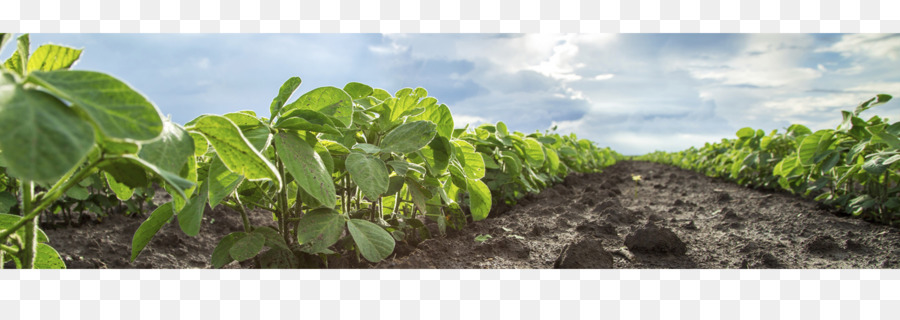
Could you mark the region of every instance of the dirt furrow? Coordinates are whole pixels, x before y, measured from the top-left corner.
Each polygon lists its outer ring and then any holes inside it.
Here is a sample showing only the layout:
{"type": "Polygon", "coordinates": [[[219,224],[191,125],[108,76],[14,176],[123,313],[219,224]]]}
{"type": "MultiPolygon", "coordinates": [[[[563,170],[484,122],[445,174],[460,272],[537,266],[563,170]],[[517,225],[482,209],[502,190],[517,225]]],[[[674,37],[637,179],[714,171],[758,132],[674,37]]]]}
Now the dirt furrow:
{"type": "Polygon", "coordinates": [[[896,268],[900,263],[900,232],[895,228],[838,215],[837,211],[822,206],[813,201],[781,192],[749,189],[727,181],[664,165],[644,162],[621,162],[598,174],[573,174],[563,183],[523,199],[509,211],[470,226],[453,236],[424,241],[411,255],[381,262],[377,268],[765,268],[896,268]],[[482,243],[475,242],[474,237],[488,233],[493,237],[482,243]],[[631,175],[641,175],[641,182],[635,182],[631,175]]]}

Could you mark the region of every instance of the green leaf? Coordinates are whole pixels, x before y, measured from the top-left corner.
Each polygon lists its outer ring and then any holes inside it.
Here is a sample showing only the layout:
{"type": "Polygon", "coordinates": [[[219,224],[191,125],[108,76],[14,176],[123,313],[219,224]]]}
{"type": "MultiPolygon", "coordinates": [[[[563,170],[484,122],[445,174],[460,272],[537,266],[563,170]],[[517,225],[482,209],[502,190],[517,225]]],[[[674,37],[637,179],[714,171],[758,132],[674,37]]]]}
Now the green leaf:
{"type": "Polygon", "coordinates": [[[862,112],[873,107],[887,102],[892,99],[892,96],[884,94],[879,94],[874,97],[862,103],[856,107],[854,111],[854,115],[858,115],[862,112]]]}
{"type": "Polygon", "coordinates": [[[359,143],[354,145],[351,149],[352,150],[359,150],[368,154],[374,154],[379,152],[382,150],[379,147],[371,144],[363,143],[359,143]]]}
{"type": "Polygon", "coordinates": [[[252,233],[262,235],[265,239],[265,246],[272,248],[280,248],[286,250],[290,250],[283,237],[274,229],[272,227],[262,226],[263,227],[258,227],[253,230],[252,233]]]}
{"type": "Polygon", "coordinates": [[[386,231],[377,225],[368,221],[357,219],[350,219],[347,224],[348,229],[362,256],[367,260],[371,262],[378,262],[388,257],[394,251],[395,242],[392,236],[386,231]]]}
{"type": "Polygon", "coordinates": [[[459,140],[452,141],[457,147],[458,152],[456,154],[456,158],[458,159],[462,158],[460,162],[463,166],[467,178],[474,179],[481,179],[485,174],[485,170],[484,161],[480,154],[478,153],[472,145],[465,141],[459,140]]]}
{"type": "Polygon", "coordinates": [[[177,192],[177,194],[186,199],[187,197],[183,191],[194,186],[194,183],[181,177],[177,174],[157,168],[156,166],[144,160],[133,155],[125,155],[120,158],[142,167],[146,170],[155,174],[164,180],[169,185],[175,188],[177,192]]]}
{"type": "Polygon", "coordinates": [[[429,144],[436,134],[436,124],[430,121],[413,121],[401,125],[387,133],[381,142],[380,146],[384,152],[410,153],[417,151],[429,144]]]}
{"type": "Polygon", "coordinates": [[[132,252],[130,262],[134,262],[137,257],[146,246],[152,238],[171,218],[175,214],[172,202],[167,202],[156,209],[152,212],[149,218],[143,222],[135,232],[132,242],[132,252]]]}
{"type": "Polygon", "coordinates": [[[436,124],[437,135],[450,140],[454,127],[454,122],[450,110],[446,105],[443,104],[439,106],[431,106],[426,108],[424,112],[414,117],[410,117],[408,121],[423,120],[430,120],[436,124]]]}
{"type": "Polygon", "coordinates": [[[736,134],[738,138],[742,139],[746,139],[751,138],[754,136],[755,132],[752,128],[748,127],[744,127],[744,128],[739,129],[736,134]]]}
{"type": "Polygon", "coordinates": [[[8,191],[0,192],[0,214],[8,213],[10,209],[18,204],[18,200],[13,194],[8,191]]]}
{"type": "Polygon", "coordinates": [[[545,148],[544,150],[547,157],[547,162],[549,163],[550,171],[552,172],[556,172],[559,168],[560,161],[559,158],[557,154],[553,149],[549,148],[545,148]]]}
{"type": "Polygon", "coordinates": [[[478,243],[482,243],[493,237],[489,234],[485,234],[483,235],[477,235],[474,240],[474,241],[478,243]]]}
{"type": "Polygon", "coordinates": [[[94,144],[94,133],[90,125],[77,116],[75,112],[58,99],[41,91],[26,89],[15,82],[11,75],[0,72],[0,129],[0,149],[5,151],[1,154],[10,174],[23,180],[51,184],[55,182],[73,168],[80,165],[94,144]]]}
{"type": "Polygon", "coordinates": [[[272,118],[279,114],[279,112],[286,102],[297,88],[301,85],[302,80],[298,77],[291,77],[283,83],[284,84],[280,87],[278,95],[275,97],[270,105],[270,113],[272,118]]]}
{"type": "Polygon", "coordinates": [[[247,140],[255,150],[261,154],[264,154],[266,149],[270,143],[272,138],[271,132],[269,128],[264,126],[256,128],[242,131],[242,133],[247,140]]]}
{"type": "Polygon", "coordinates": [[[350,95],[351,99],[355,100],[360,99],[366,97],[370,95],[374,92],[373,88],[367,85],[361,83],[355,82],[351,82],[346,84],[343,90],[350,95]]]}
{"type": "Polygon", "coordinates": [[[2,51],[6,44],[12,39],[14,35],[11,33],[0,33],[0,51],[2,51]]]}
{"type": "Polygon", "coordinates": [[[243,176],[229,171],[227,168],[217,156],[214,156],[210,161],[208,177],[209,193],[209,204],[211,208],[215,208],[219,204],[236,189],[243,180],[243,176]]]}
{"type": "Polygon", "coordinates": [[[24,73],[24,69],[22,66],[22,60],[18,52],[14,51],[11,57],[4,62],[3,67],[7,70],[16,74],[23,75],[24,73]]]}
{"type": "Polygon", "coordinates": [[[242,112],[233,112],[222,115],[232,121],[241,131],[245,131],[253,129],[260,127],[264,125],[258,118],[249,114],[242,112]]]}
{"type": "Polygon", "coordinates": [[[78,71],[59,70],[50,72],[36,71],[29,74],[27,81],[42,86],[54,94],[73,103],[74,107],[86,113],[106,136],[116,139],[149,140],[156,138],[163,131],[163,122],[158,111],[146,98],[123,82],[109,75],[103,73],[87,71],[78,71]]]}
{"type": "Polygon", "coordinates": [[[470,210],[474,221],[478,221],[487,218],[492,205],[491,193],[488,187],[480,180],[469,179],[467,182],[467,188],[470,198],[470,210]]]}
{"type": "Polygon", "coordinates": [[[329,152],[331,154],[335,156],[346,155],[350,153],[350,149],[343,145],[337,142],[329,140],[320,139],[319,141],[329,152]]]}
{"type": "Polygon", "coordinates": [[[122,184],[131,189],[137,188],[148,187],[150,183],[150,179],[148,179],[145,169],[141,166],[129,160],[123,159],[117,159],[101,167],[104,172],[115,179],[115,181],[122,184]]]}
{"type": "Polygon", "coordinates": [[[297,229],[297,239],[299,244],[307,246],[304,251],[310,253],[318,253],[323,251],[337,242],[343,233],[345,221],[343,217],[335,211],[330,209],[318,209],[308,213],[300,219],[297,229]]]}
{"type": "Polygon", "coordinates": [[[536,139],[530,138],[525,139],[525,152],[526,160],[532,167],[536,168],[540,168],[545,160],[545,155],[542,147],[540,143],[536,139]]]}
{"type": "Polygon", "coordinates": [[[267,269],[295,269],[303,267],[296,255],[292,251],[279,248],[273,248],[262,253],[259,257],[260,268],[267,269]]]}
{"type": "Polygon", "coordinates": [[[325,115],[319,112],[305,109],[297,109],[289,112],[281,117],[274,127],[287,130],[302,131],[309,131],[333,134],[341,134],[336,128],[333,121],[325,115]]]}
{"type": "Polygon", "coordinates": [[[447,168],[453,153],[452,150],[452,146],[448,138],[438,135],[429,143],[429,145],[421,150],[423,156],[426,162],[437,175],[443,173],[447,168]]]}
{"type": "Polygon", "coordinates": [[[256,233],[250,233],[250,234],[235,241],[229,250],[230,255],[234,260],[243,261],[255,257],[262,249],[266,240],[262,234],[256,233]]]}
{"type": "Polygon", "coordinates": [[[883,164],[885,159],[877,156],[875,156],[864,163],[862,167],[865,171],[871,174],[878,175],[882,174],[887,170],[888,166],[883,164]]]}
{"type": "Polygon", "coordinates": [[[384,162],[380,159],[366,154],[356,153],[352,153],[346,158],[345,165],[353,182],[357,184],[362,192],[369,200],[374,201],[383,195],[388,190],[389,182],[389,173],[384,162]]]}
{"type": "Polygon", "coordinates": [[[211,264],[213,268],[221,268],[235,260],[230,256],[230,251],[235,242],[247,236],[247,234],[243,232],[234,232],[222,238],[214,250],[211,256],[211,264]]]}
{"type": "Polygon", "coordinates": [[[341,122],[338,124],[346,128],[351,125],[353,112],[352,99],[347,93],[340,89],[333,87],[320,87],[304,94],[297,100],[285,106],[279,111],[283,114],[296,109],[300,109],[316,111],[331,117],[341,122]]]}
{"type": "Polygon", "coordinates": [[[66,269],[65,264],[55,249],[48,245],[43,243],[39,243],[37,247],[34,264],[34,269],[66,269]]]}
{"type": "Polygon", "coordinates": [[[281,187],[282,180],[274,166],[253,147],[240,131],[238,127],[225,117],[214,115],[204,115],[199,118],[188,130],[202,134],[214,148],[219,157],[228,169],[252,181],[263,180],[271,180],[279,191],[281,187]]]}
{"type": "Polygon", "coordinates": [[[124,201],[131,199],[134,193],[134,189],[128,186],[123,183],[118,182],[113,175],[108,172],[104,172],[104,176],[106,177],[107,183],[109,187],[115,194],[118,199],[124,201]]]}
{"type": "Polygon", "coordinates": [[[398,192],[403,188],[405,181],[404,177],[395,175],[390,177],[388,190],[386,191],[384,195],[386,196],[395,194],[398,192]]]}
{"type": "Polygon", "coordinates": [[[90,196],[90,193],[87,188],[80,186],[74,186],[66,192],[66,196],[73,199],[81,201],[87,200],[90,196]]]}
{"type": "MultiPolygon", "coordinates": [[[[5,214],[0,213],[0,230],[7,229],[11,227],[17,223],[22,217],[17,215],[5,214]]],[[[38,229],[37,242],[48,242],[49,240],[46,233],[40,229],[38,229]]],[[[21,239],[25,239],[25,228],[19,228],[15,233],[21,239]]]]}
{"type": "Polygon", "coordinates": [[[208,199],[208,183],[203,183],[200,188],[199,194],[195,197],[191,198],[178,214],[177,216],[180,228],[187,235],[192,237],[198,235],[200,230],[203,215],[208,199]]]}
{"type": "Polygon", "coordinates": [[[30,43],[30,38],[28,34],[22,34],[17,41],[17,50],[13,52],[12,56],[4,63],[4,67],[11,71],[24,76],[29,55],[30,43]]]}
{"type": "Polygon", "coordinates": [[[111,140],[105,137],[98,137],[102,140],[97,141],[97,143],[100,148],[105,155],[115,155],[134,154],[138,154],[141,147],[138,143],[126,141],[116,140],[111,140]]]}
{"type": "Polygon", "coordinates": [[[138,156],[155,165],[159,168],[171,172],[179,172],[184,165],[194,153],[194,140],[190,136],[188,132],[179,125],[174,123],[169,120],[164,120],[164,128],[158,139],[150,143],[142,145],[138,156]]]}
{"type": "Polygon", "coordinates": [[[407,188],[415,206],[422,212],[427,212],[427,197],[425,193],[427,192],[423,186],[416,181],[408,178],[406,180],[407,188]]]}
{"type": "Polygon", "coordinates": [[[28,72],[35,71],[44,71],[65,70],[72,66],[80,57],[82,50],[49,44],[41,46],[33,53],[29,59],[27,67],[28,72]]]}
{"type": "Polygon", "coordinates": [[[335,206],[336,200],[336,194],[330,171],[328,171],[323,160],[307,142],[303,140],[295,133],[284,132],[280,132],[275,136],[275,141],[278,152],[278,156],[284,164],[287,170],[294,178],[300,187],[322,204],[329,207],[335,206]]]}
{"type": "Polygon", "coordinates": [[[203,156],[209,150],[209,145],[205,137],[200,134],[194,133],[190,133],[191,138],[194,140],[194,156],[203,156]]]}
{"type": "Polygon", "coordinates": [[[833,141],[833,130],[820,130],[805,137],[801,143],[798,150],[798,154],[802,165],[807,166],[814,164],[813,159],[818,155],[823,153],[829,149],[833,141]]]}

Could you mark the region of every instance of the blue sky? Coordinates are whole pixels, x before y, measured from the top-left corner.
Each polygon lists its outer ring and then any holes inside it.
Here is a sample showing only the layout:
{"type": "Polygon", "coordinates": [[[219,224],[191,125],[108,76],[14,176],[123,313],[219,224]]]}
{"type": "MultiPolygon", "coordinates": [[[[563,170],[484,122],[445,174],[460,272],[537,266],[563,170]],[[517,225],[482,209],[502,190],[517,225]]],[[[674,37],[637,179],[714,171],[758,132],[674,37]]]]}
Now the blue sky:
{"type": "MultiPolygon", "coordinates": [[[[817,129],[836,127],[842,109],[849,109],[879,92],[900,96],[900,35],[780,34],[630,34],[552,35],[422,34],[408,35],[350,34],[204,34],[31,34],[33,47],[48,42],[86,49],[76,69],[108,72],[132,85],[180,124],[204,113],[222,113],[250,109],[264,116],[282,81],[297,75],[304,80],[294,97],[319,86],[338,86],[354,80],[393,92],[404,87],[421,87],[450,108],[458,124],[504,121],[513,130],[532,132],[557,125],[559,133],[574,133],[625,154],[641,154],[657,150],[675,151],[733,136],[735,131],[745,125],[770,131],[798,123],[817,129]]],[[[900,120],[900,102],[894,101],[865,113],[900,120]]],[[[5,48],[0,57],[8,58],[11,48],[5,48]]]]}

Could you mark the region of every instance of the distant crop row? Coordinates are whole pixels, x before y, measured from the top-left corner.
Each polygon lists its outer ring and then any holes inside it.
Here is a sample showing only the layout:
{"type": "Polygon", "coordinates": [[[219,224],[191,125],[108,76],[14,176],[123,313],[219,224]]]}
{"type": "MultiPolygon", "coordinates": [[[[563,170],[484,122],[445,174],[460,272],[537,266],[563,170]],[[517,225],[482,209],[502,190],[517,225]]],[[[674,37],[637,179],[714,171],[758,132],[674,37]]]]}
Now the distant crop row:
{"type": "MultiPolygon", "coordinates": [[[[486,218],[496,202],[512,202],[530,192],[539,191],[573,171],[594,172],[617,161],[619,154],[572,135],[510,132],[502,122],[470,129],[456,129],[450,110],[421,88],[399,90],[394,94],[359,83],[313,89],[288,102],[302,81],[297,77],[286,80],[272,100],[266,118],[249,111],[200,116],[182,126],[164,118],[153,104],[120,80],[104,73],[68,70],[81,54],[81,50],[46,44],[31,53],[28,34],[17,39],[17,49],[0,70],[0,260],[24,268],[59,268],[66,267],[36,223],[41,213],[67,213],[73,210],[98,210],[118,205],[139,213],[158,185],[171,195],[173,200],[157,207],[134,233],[131,257],[133,262],[164,224],[176,222],[189,237],[201,234],[204,209],[227,206],[242,216],[244,230],[223,236],[209,260],[217,268],[234,261],[254,260],[255,266],[283,268],[302,267],[305,256],[326,259],[333,255],[348,255],[378,263],[393,253],[396,241],[419,241],[432,237],[424,222],[433,221],[440,232],[486,218]],[[252,225],[247,215],[261,211],[271,213],[274,227],[252,225]]],[[[13,37],[1,34],[0,48],[13,37]]]]}
{"type": "Polygon", "coordinates": [[[815,196],[815,200],[840,208],[850,214],[891,223],[896,219],[900,208],[900,133],[900,122],[889,123],[887,119],[875,115],[866,120],[861,117],[862,112],[889,101],[892,96],[881,94],[863,102],[851,111],[842,111],[843,122],[835,129],[825,129],[814,132],[802,125],[794,124],[787,128],[785,132],[774,130],[767,135],[764,131],[745,128],[738,130],[736,139],[725,139],[717,143],[708,143],[702,148],[691,148],[684,151],[671,153],[657,152],[642,156],[636,159],[665,163],[700,172],[710,176],[728,178],[741,184],[772,188],[781,188],[798,194],[815,196]]]}

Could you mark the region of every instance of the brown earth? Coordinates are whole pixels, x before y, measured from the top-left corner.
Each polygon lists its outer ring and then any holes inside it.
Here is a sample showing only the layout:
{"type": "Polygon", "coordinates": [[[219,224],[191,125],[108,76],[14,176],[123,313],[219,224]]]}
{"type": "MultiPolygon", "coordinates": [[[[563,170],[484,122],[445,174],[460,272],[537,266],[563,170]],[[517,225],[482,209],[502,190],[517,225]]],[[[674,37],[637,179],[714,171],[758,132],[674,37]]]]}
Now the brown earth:
{"type": "MultiPolygon", "coordinates": [[[[470,224],[462,230],[421,242],[417,247],[400,242],[392,256],[376,265],[355,262],[355,258],[332,262],[332,267],[392,268],[784,268],[897,268],[900,264],[900,229],[839,215],[838,211],[784,192],[748,189],[723,180],[660,164],[627,161],[615,165],[598,174],[572,174],[562,183],[520,200],[517,205],[492,213],[490,218],[470,224]],[[491,235],[490,239],[480,243],[474,240],[478,235],[491,235]],[[632,180],[632,174],[643,177],[639,183],[632,180]]],[[[145,217],[108,216],[102,223],[45,230],[70,268],[208,268],[211,254],[218,241],[229,232],[242,230],[239,213],[226,209],[207,210],[199,237],[188,237],[179,230],[177,223],[169,223],[154,238],[133,264],[129,262],[132,236],[145,217]]],[[[262,211],[250,214],[254,225],[271,224],[272,217],[262,211]]],[[[231,268],[243,266],[232,262],[231,268]]]]}

